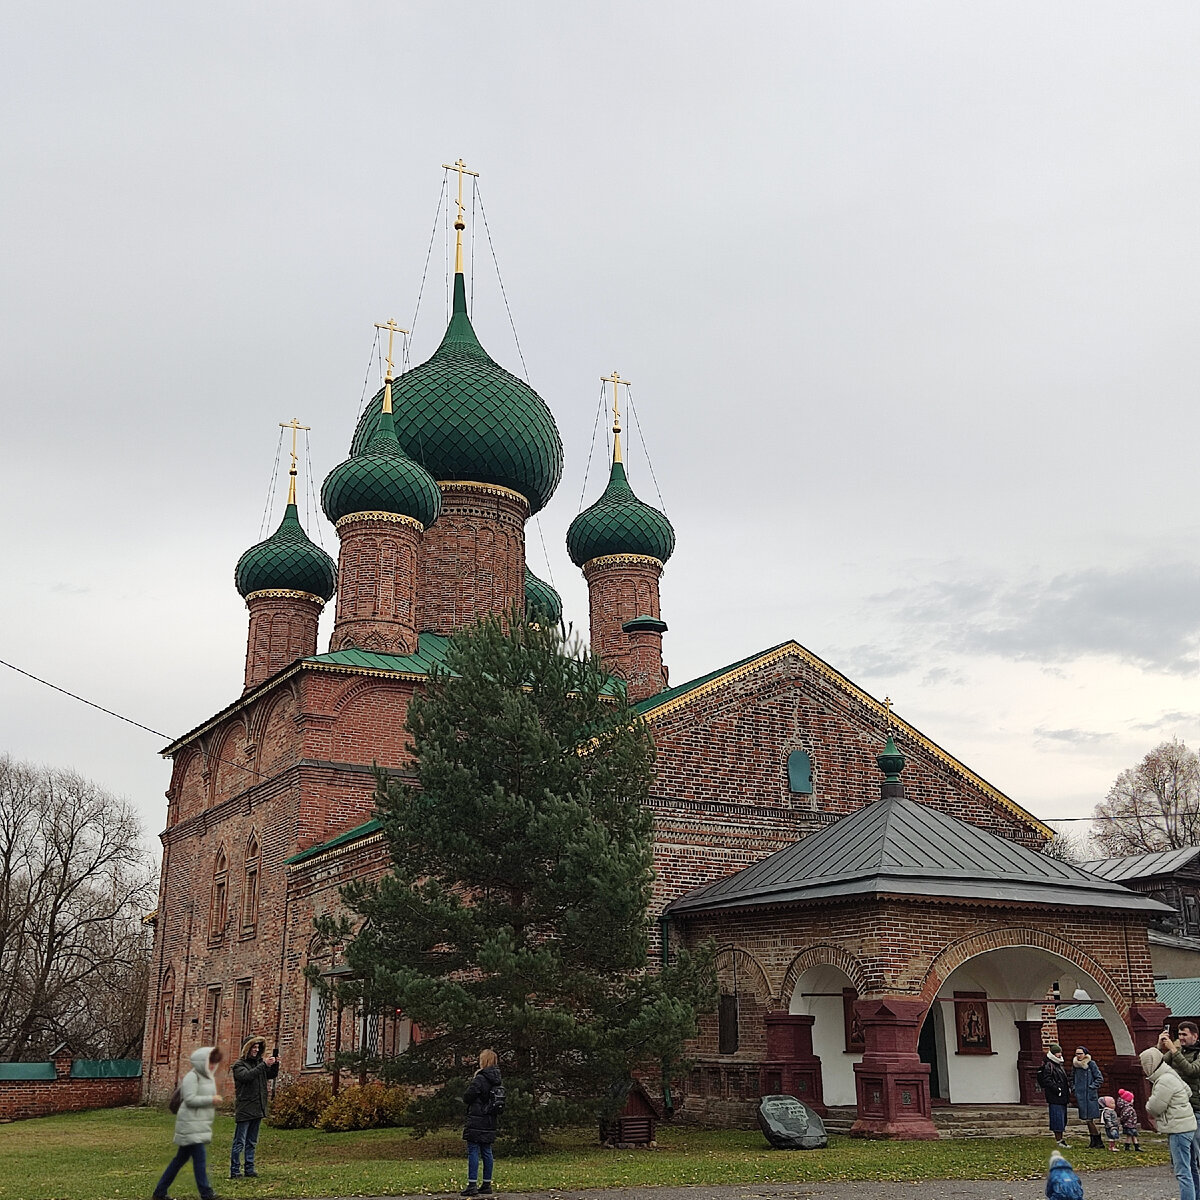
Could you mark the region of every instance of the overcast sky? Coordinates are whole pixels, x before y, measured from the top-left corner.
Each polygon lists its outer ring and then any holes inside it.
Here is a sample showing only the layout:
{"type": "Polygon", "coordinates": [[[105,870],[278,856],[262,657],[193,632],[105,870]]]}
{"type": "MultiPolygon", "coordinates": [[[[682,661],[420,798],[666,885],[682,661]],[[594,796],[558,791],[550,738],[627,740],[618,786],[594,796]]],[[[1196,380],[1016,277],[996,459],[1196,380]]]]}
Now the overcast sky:
{"type": "MultiPolygon", "coordinates": [[[[587,629],[586,587],[564,551],[564,530],[579,509],[602,374],[627,376],[678,546],[663,578],[664,653],[675,683],[795,637],[1042,818],[1088,815],[1118,772],[1167,736],[1200,741],[1200,581],[1195,458],[1200,300],[1200,9],[1193,3],[411,3],[116,3],[4,4],[0,37],[0,367],[4,405],[0,538],[8,584],[0,601],[0,657],[174,737],[240,695],[247,616],[231,580],[237,556],[259,538],[282,420],[310,424],[314,486],[345,454],[371,368],[374,321],[415,319],[412,362],[428,357],[445,326],[447,271],[441,164],[462,156],[480,175],[492,244],[475,218],[474,320],[483,344],[503,366],[523,371],[491,258],[493,246],[531,381],[555,413],[567,453],[562,486],[529,535],[529,565],[563,592],[568,619],[587,629]]],[[[163,742],[0,668],[0,751],[78,769],[134,801],[154,833],[165,815],[163,742]]],[[[627,455],[635,491],[658,503],[637,432],[627,455]]],[[[607,464],[600,433],[584,502],[595,500],[607,464]]],[[[334,531],[312,514],[305,524],[336,555],[334,531]]]]}

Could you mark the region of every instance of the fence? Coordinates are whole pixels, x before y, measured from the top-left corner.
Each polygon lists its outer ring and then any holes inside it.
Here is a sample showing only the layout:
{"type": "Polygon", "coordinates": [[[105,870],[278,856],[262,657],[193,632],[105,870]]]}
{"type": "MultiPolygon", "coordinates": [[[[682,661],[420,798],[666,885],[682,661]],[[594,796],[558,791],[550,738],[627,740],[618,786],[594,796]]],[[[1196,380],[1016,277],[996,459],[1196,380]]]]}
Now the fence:
{"type": "Polygon", "coordinates": [[[69,1049],[61,1047],[52,1053],[50,1061],[38,1063],[0,1063],[0,1122],[69,1112],[136,1104],[141,1100],[141,1060],[76,1060],[69,1049]]]}

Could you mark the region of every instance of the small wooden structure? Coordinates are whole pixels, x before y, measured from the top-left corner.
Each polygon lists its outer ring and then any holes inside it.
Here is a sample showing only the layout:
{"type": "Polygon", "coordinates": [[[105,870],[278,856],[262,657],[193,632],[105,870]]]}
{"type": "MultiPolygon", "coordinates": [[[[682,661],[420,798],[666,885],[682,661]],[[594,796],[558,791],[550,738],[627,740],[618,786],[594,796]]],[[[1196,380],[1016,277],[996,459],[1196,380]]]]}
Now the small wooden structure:
{"type": "Polygon", "coordinates": [[[614,1117],[600,1124],[600,1139],[603,1146],[620,1149],[649,1146],[655,1143],[657,1122],[663,1118],[662,1108],[639,1080],[633,1079],[628,1086],[623,1107],[614,1117]]]}

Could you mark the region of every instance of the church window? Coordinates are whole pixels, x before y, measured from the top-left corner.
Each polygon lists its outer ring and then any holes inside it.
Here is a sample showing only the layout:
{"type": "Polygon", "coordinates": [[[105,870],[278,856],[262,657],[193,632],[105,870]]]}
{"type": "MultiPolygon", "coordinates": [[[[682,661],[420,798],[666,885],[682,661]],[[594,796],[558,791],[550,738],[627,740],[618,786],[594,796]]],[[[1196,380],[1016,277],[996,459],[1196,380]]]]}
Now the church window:
{"type": "Polygon", "coordinates": [[[221,1005],[222,989],[220,985],[215,985],[207,989],[203,1037],[205,1046],[218,1046],[220,1033],[221,1005]]]}
{"type": "Polygon", "coordinates": [[[164,977],[160,993],[159,1010],[159,1025],[156,1057],[158,1061],[165,1061],[169,1059],[174,1016],[175,988],[173,968],[168,967],[164,977]]]}
{"type": "Polygon", "coordinates": [[[328,991],[322,988],[310,987],[308,1020],[305,1061],[307,1067],[320,1066],[324,1064],[328,1032],[329,1012],[330,1007],[328,991]]]}
{"type": "Polygon", "coordinates": [[[214,869],[210,900],[209,931],[210,941],[218,941],[223,937],[227,919],[228,899],[227,895],[228,881],[228,861],[223,849],[218,851],[214,869]]]}
{"type": "Polygon", "coordinates": [[[813,794],[812,768],[809,754],[802,750],[793,750],[788,757],[787,764],[789,789],[792,794],[809,795],[813,794]]]}
{"type": "Polygon", "coordinates": [[[236,982],[233,1020],[235,1027],[231,1044],[240,1054],[240,1048],[249,1037],[253,1036],[251,1004],[251,981],[247,979],[236,982]]]}
{"type": "Polygon", "coordinates": [[[252,834],[246,848],[242,904],[241,928],[243,936],[253,936],[256,932],[259,903],[259,886],[261,857],[260,846],[256,835],[252,834]]]}
{"type": "Polygon", "coordinates": [[[737,1053],[739,1043],[738,996],[734,994],[722,993],[719,998],[718,1021],[718,1053],[723,1055],[737,1053]]]}

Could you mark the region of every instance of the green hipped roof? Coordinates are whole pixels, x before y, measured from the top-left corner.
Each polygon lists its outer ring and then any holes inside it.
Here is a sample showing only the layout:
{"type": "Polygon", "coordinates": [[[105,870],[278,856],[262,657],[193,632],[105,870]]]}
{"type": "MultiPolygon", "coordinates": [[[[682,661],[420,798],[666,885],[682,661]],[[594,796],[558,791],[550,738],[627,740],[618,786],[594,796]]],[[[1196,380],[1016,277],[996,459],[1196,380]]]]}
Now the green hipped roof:
{"type": "Polygon", "coordinates": [[[247,550],[238,561],[235,571],[235,586],[243,597],[258,591],[282,589],[306,592],[328,601],[336,591],[336,567],[334,561],[308,538],[300,524],[296,504],[290,503],[286,508],[281,525],[271,537],[247,550]]]}
{"type": "MultiPolygon", "coordinates": [[[[455,275],[453,313],[441,345],[429,360],[402,375],[393,385],[393,402],[398,436],[405,451],[439,481],[474,481],[499,485],[519,492],[529,500],[531,514],[541,510],[552,496],[561,478],[563,454],[561,440],[552,415],[544,402],[526,383],[494,363],[480,344],[467,314],[464,277],[455,275]]],[[[359,422],[352,444],[352,454],[362,451],[382,405],[382,391],[373,398],[359,422]]]]}
{"type": "Polygon", "coordinates": [[[623,463],[616,460],[612,465],[609,484],[599,499],[575,518],[568,529],[567,546],[571,559],[578,567],[597,557],[616,554],[638,554],[652,557],[664,562],[670,557],[675,545],[675,535],[671,523],[663,513],[639,500],[629,486],[623,463]]]}
{"type": "Polygon", "coordinates": [[[524,589],[526,617],[528,621],[542,625],[556,625],[562,620],[562,600],[556,590],[549,584],[537,577],[526,566],[524,589]]]}
{"type": "Polygon", "coordinates": [[[404,452],[396,433],[393,413],[380,411],[373,419],[374,431],[363,448],[331,471],[322,487],[322,504],[329,521],[335,522],[345,515],[361,512],[388,512],[413,518],[428,529],[441,513],[441,492],[432,476],[404,452]]]}

